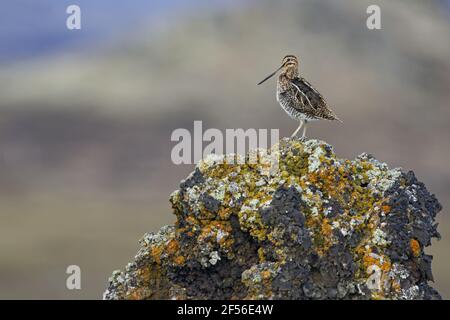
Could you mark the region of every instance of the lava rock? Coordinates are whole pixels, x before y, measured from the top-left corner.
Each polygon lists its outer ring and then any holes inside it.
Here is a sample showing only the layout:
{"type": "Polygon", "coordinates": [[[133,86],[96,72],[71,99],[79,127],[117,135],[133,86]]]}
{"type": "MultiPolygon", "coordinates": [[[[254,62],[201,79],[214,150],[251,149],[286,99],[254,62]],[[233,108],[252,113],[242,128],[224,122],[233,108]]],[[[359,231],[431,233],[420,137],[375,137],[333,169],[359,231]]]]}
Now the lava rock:
{"type": "Polygon", "coordinates": [[[439,238],[435,217],[442,208],[438,201],[415,176],[412,171],[405,173],[398,169],[391,169],[366,153],[352,160],[337,158],[331,146],[319,140],[300,141],[295,139],[283,139],[268,152],[260,154],[260,163],[227,164],[227,157],[212,156],[201,161],[193,172],[170,197],[176,220],[174,225],[161,228],[159,232],[146,234],[140,242],[141,247],[133,262],[122,271],[114,271],[103,299],[440,299],[440,294],[428,284],[433,280],[431,265],[432,257],[424,253],[424,248],[430,245],[432,238],[439,238]]]}

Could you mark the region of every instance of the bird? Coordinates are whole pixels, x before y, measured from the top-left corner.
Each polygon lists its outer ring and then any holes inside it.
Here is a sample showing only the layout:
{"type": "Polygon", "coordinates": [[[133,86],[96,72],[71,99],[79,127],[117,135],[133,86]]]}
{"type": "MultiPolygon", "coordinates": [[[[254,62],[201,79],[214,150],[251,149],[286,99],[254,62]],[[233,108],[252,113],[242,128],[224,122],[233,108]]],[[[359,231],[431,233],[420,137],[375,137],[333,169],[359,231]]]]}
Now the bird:
{"type": "Polygon", "coordinates": [[[306,140],[306,131],[308,122],[319,120],[335,120],[342,122],[330,108],[321,94],[305,79],[299,75],[299,61],[295,55],[286,55],[282,60],[281,66],[257,84],[260,85],[275,75],[279,71],[281,71],[278,77],[277,84],[276,99],[282,108],[291,118],[300,122],[299,126],[290,137],[295,137],[303,126],[303,130],[301,140],[306,140]]]}

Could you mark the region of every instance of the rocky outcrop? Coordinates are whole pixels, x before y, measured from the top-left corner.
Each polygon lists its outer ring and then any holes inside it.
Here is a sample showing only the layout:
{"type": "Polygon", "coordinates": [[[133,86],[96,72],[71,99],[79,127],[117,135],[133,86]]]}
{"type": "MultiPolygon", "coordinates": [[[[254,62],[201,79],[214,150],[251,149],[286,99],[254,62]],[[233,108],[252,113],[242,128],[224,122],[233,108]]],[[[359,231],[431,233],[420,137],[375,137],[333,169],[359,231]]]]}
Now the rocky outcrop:
{"type": "MultiPolygon", "coordinates": [[[[403,172],[399,169],[392,169],[365,153],[354,160],[338,159],[329,144],[316,140],[302,141],[284,138],[270,153],[278,159],[275,170],[268,170],[260,163],[231,164],[226,157],[212,155],[199,163],[195,170],[170,197],[176,219],[175,225],[162,227],[159,232],[146,234],[140,242],[141,247],[133,262],[129,263],[124,271],[114,271],[105,294],[104,299],[440,299],[439,295],[428,283],[432,278],[431,265],[432,257],[423,252],[433,237],[439,237],[434,218],[441,209],[440,204],[415,177],[413,172],[403,172]]],[[[259,161],[268,155],[260,154],[259,161]]]]}

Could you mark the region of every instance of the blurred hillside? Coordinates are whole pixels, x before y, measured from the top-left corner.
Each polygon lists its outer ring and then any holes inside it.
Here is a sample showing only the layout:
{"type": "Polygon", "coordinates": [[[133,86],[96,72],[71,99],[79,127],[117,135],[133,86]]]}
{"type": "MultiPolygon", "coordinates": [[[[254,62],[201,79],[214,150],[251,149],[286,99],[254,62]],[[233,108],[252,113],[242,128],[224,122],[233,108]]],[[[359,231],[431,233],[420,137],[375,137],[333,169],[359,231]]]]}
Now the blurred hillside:
{"type": "Polygon", "coordinates": [[[145,232],[173,221],[167,197],[193,166],[175,166],[170,162],[171,132],[180,127],[192,130],[193,120],[203,120],[203,128],[280,128],[282,135],[290,135],[297,125],[284,114],[275,101],[275,80],[270,80],[261,87],[255,84],[278,66],[282,57],[290,53],[300,55],[301,74],[318,88],[345,124],[315,123],[308,129],[309,136],[324,140],[333,145],[338,156],[352,158],[365,151],[394,166],[412,169],[444,205],[440,228],[443,239],[433,245],[435,286],[445,297],[450,298],[450,220],[446,212],[450,205],[450,150],[447,146],[450,135],[450,19],[444,1],[375,1],[382,7],[382,30],[367,30],[365,8],[374,1],[293,0],[289,1],[247,1],[241,4],[170,13],[158,27],[139,28],[106,44],[43,56],[23,62],[1,66],[0,79],[0,209],[2,220],[0,231],[0,298],[100,298],[110,271],[122,267],[135,253],[139,237],[145,232]],[[65,268],[70,264],[80,264],[83,274],[83,290],[74,293],[65,289],[65,268]]]}

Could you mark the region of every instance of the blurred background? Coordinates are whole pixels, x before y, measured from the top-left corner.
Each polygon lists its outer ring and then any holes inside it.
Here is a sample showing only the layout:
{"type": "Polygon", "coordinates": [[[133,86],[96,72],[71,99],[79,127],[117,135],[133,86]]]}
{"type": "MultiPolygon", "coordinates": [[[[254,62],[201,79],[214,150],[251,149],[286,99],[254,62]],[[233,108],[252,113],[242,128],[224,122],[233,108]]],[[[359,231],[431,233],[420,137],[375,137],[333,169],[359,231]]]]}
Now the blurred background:
{"type": "Polygon", "coordinates": [[[438,218],[442,240],[434,242],[427,252],[434,255],[433,268],[436,287],[445,298],[450,298],[450,164],[450,1],[374,0],[193,1],[27,0],[3,0],[0,9],[0,298],[100,299],[112,270],[123,268],[137,252],[140,236],[175,221],[167,198],[194,165],[174,166],[170,159],[172,130],[179,128],[193,130],[193,120],[203,120],[203,128],[279,128],[282,136],[290,135],[297,125],[280,108],[275,99],[275,78],[260,86],[255,84],[278,66],[285,54],[300,55],[301,73],[323,94],[344,123],[314,123],[308,130],[309,136],[322,139],[333,145],[338,156],[351,159],[366,151],[393,167],[411,168],[445,207],[438,218]],[[82,290],[66,290],[66,267],[72,264],[80,265],[82,274],[82,290]],[[81,6],[82,30],[66,29],[66,7],[72,4],[81,6]],[[371,3],[381,6],[381,30],[368,30],[366,9],[371,3]]]}

